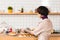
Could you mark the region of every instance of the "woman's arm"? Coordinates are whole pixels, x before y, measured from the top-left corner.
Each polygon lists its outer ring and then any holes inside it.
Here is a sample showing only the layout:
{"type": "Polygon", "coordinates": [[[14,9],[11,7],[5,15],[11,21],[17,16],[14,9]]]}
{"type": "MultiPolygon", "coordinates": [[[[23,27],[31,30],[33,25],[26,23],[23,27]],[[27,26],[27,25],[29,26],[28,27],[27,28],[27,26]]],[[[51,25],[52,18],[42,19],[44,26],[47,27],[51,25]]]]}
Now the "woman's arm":
{"type": "Polygon", "coordinates": [[[36,28],[36,29],[32,31],[27,29],[23,30],[26,32],[36,36],[40,33],[39,30],[40,32],[40,28],[36,28]]]}
{"type": "Polygon", "coordinates": [[[25,29],[24,31],[33,35],[34,35],[33,31],[25,29]]]}

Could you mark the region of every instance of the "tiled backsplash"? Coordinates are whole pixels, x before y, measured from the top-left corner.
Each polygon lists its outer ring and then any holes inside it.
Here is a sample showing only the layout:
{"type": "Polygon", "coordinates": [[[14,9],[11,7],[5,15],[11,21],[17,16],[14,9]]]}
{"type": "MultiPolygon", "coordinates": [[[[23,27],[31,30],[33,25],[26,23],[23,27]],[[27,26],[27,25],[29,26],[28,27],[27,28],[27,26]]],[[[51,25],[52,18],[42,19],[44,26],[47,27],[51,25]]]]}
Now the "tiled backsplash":
{"type": "Polygon", "coordinates": [[[58,31],[60,32],[60,15],[49,15],[49,17],[51,20],[53,24],[53,28],[58,31]]]}
{"type": "MultiPolygon", "coordinates": [[[[12,29],[20,28],[25,27],[23,28],[30,27],[35,27],[39,24],[37,23],[41,21],[37,15],[0,15],[0,24],[3,22],[5,22],[12,27],[14,28],[12,29]]],[[[60,15],[49,15],[49,17],[51,20],[53,24],[53,28],[56,30],[60,30],[60,15]]]]}
{"type": "Polygon", "coordinates": [[[5,22],[10,25],[15,29],[15,28],[19,28],[24,27],[24,28],[29,27],[35,27],[38,23],[39,19],[37,15],[0,15],[0,23],[5,22]]]}

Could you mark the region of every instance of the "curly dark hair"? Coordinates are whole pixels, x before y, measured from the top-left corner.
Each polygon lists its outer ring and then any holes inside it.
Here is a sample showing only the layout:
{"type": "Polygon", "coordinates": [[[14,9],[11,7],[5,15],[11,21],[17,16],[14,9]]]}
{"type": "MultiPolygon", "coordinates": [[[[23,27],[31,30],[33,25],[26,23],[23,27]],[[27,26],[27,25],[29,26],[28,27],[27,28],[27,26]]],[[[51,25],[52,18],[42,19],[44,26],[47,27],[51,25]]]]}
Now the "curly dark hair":
{"type": "Polygon", "coordinates": [[[36,10],[39,14],[46,16],[49,14],[49,11],[47,7],[43,6],[39,6],[36,10]]]}

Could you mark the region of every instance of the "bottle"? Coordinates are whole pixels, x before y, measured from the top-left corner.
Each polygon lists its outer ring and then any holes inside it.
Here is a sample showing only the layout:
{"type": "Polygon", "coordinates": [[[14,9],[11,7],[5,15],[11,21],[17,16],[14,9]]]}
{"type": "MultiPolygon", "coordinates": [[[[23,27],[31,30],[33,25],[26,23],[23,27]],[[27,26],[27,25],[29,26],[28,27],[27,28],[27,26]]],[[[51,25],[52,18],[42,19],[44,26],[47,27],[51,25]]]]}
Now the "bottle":
{"type": "Polygon", "coordinates": [[[22,9],[21,7],[21,13],[25,12],[24,11],[23,7],[22,9]]]}
{"type": "Polygon", "coordinates": [[[10,27],[9,32],[12,32],[12,28],[11,29],[10,27]]]}

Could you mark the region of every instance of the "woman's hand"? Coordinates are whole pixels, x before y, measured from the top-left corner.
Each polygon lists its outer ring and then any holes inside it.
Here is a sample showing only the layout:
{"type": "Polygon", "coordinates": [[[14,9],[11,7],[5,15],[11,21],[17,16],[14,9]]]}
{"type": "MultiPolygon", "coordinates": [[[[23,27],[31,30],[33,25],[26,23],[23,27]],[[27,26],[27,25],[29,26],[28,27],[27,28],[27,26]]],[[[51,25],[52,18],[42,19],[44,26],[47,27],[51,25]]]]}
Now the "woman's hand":
{"type": "Polygon", "coordinates": [[[24,33],[25,29],[23,28],[21,28],[21,32],[24,33]]]}

